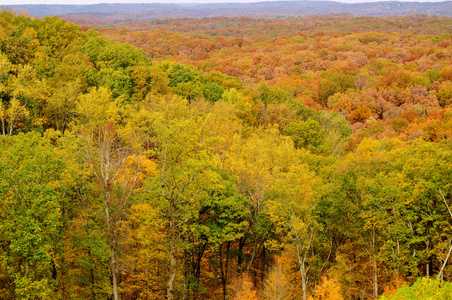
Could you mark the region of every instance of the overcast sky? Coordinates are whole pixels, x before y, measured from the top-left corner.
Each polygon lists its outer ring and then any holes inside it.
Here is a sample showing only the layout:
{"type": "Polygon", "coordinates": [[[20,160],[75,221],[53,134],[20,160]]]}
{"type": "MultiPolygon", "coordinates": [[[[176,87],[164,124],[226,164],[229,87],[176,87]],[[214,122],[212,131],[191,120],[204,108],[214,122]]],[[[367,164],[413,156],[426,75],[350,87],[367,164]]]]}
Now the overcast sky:
{"type": "MultiPolygon", "coordinates": [[[[78,5],[85,4],[110,3],[210,3],[233,2],[262,2],[255,0],[160,0],[156,1],[136,0],[0,0],[0,5],[37,4],[80,4],[78,5]]],[[[353,3],[372,2],[378,2],[374,0],[341,0],[337,2],[353,3]]],[[[416,1],[410,1],[411,2],[440,2],[444,0],[416,1]]],[[[273,1],[271,0],[261,0],[264,1],[273,1]]]]}

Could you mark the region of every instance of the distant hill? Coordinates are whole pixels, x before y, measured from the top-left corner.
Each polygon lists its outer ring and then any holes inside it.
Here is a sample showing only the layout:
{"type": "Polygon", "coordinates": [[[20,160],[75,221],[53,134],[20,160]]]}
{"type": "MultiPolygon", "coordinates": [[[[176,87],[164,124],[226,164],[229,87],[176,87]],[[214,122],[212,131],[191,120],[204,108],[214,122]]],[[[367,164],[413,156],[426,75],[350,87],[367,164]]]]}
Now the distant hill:
{"type": "Polygon", "coordinates": [[[243,16],[254,17],[290,17],[302,15],[325,14],[341,14],[348,13],[360,16],[368,16],[383,17],[397,15],[423,14],[441,16],[452,16],[452,1],[423,3],[417,2],[398,2],[394,1],[351,4],[331,1],[275,1],[273,2],[241,3],[181,4],[106,4],[84,5],[9,5],[4,7],[9,10],[19,10],[26,11],[31,17],[41,17],[54,15],[68,19],[84,19],[88,18],[101,21],[109,21],[131,19],[149,20],[188,17],[195,18],[224,16],[229,17],[243,16]]]}

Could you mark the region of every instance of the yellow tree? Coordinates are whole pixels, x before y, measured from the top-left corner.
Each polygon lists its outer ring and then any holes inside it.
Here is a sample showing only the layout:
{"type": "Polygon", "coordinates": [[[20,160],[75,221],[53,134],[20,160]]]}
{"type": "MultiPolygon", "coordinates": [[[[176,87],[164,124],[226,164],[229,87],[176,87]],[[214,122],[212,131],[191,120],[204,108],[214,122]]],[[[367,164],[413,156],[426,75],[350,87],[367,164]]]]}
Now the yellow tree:
{"type": "Polygon", "coordinates": [[[79,117],[78,132],[84,139],[84,161],[90,166],[101,192],[106,221],[106,230],[110,255],[110,264],[112,280],[113,296],[115,300],[119,299],[117,274],[118,270],[117,256],[119,244],[119,226],[125,215],[126,209],[130,206],[129,199],[136,184],[141,164],[140,158],[135,164],[127,164],[127,158],[135,153],[133,147],[127,140],[133,140],[133,133],[121,127],[120,120],[122,112],[120,105],[120,99],[112,99],[112,94],[107,88],[92,89],[89,93],[79,97],[76,108],[79,117]],[[127,139],[122,136],[127,135],[127,139]]]}
{"type": "Polygon", "coordinates": [[[122,274],[123,280],[121,284],[124,298],[153,299],[165,299],[165,269],[167,258],[165,243],[164,224],[161,217],[156,209],[149,203],[140,201],[130,207],[127,220],[122,221],[121,232],[125,238],[120,242],[124,250],[124,254],[121,259],[123,267],[122,274]]]}
{"type": "Polygon", "coordinates": [[[52,96],[47,102],[46,109],[45,108],[47,122],[63,133],[74,124],[76,115],[76,102],[79,95],[81,91],[81,86],[79,82],[67,82],[60,87],[56,88],[52,96]]]}
{"type": "MultiPolygon", "coordinates": [[[[293,143],[289,137],[280,136],[278,127],[275,126],[270,128],[258,130],[246,138],[236,134],[233,138],[232,143],[226,153],[226,158],[221,166],[232,174],[236,175],[237,181],[237,188],[240,193],[249,199],[252,205],[249,220],[250,226],[248,236],[242,239],[239,251],[243,254],[245,242],[251,246],[248,260],[244,268],[248,274],[255,261],[256,257],[260,251],[265,251],[264,247],[266,243],[275,238],[275,232],[274,227],[265,212],[266,208],[266,202],[265,195],[275,183],[280,174],[281,170],[287,170],[298,161],[297,155],[294,151],[293,143]]],[[[241,254],[238,259],[239,270],[241,268],[242,260],[241,254]]]]}
{"type": "Polygon", "coordinates": [[[236,288],[236,294],[233,299],[234,300],[258,300],[257,292],[253,285],[253,283],[251,279],[250,279],[248,275],[244,275],[244,276],[239,278],[240,282],[236,283],[237,287],[236,288]]]}
{"type": "Polygon", "coordinates": [[[148,184],[149,200],[163,218],[163,225],[167,238],[166,244],[169,263],[167,286],[167,299],[174,299],[176,291],[180,252],[188,245],[183,243],[183,237],[186,232],[189,221],[196,218],[204,192],[215,184],[218,177],[211,167],[213,159],[209,157],[207,144],[210,139],[204,135],[207,125],[205,117],[194,112],[186,99],[176,96],[154,96],[148,98],[146,102],[140,103],[136,113],[133,118],[133,123],[147,134],[143,139],[149,148],[149,154],[155,158],[158,165],[158,175],[148,179],[148,184]]]}
{"type": "Polygon", "coordinates": [[[276,181],[269,195],[268,213],[277,225],[278,227],[283,229],[287,234],[288,241],[292,243],[295,249],[295,257],[301,277],[302,293],[301,299],[307,300],[307,286],[309,282],[309,256],[315,240],[316,230],[317,225],[312,215],[314,200],[312,186],[315,179],[314,174],[309,171],[307,166],[298,164],[289,169],[287,172],[281,172],[279,179],[276,181]]]}
{"type": "Polygon", "coordinates": [[[322,279],[322,283],[316,288],[314,292],[314,296],[307,299],[311,300],[343,300],[343,298],[340,292],[340,286],[337,281],[336,279],[323,277],[322,279]]]}
{"type": "Polygon", "coordinates": [[[13,70],[13,66],[8,64],[7,60],[0,58],[0,64],[7,69],[1,73],[3,79],[0,86],[0,93],[4,95],[0,105],[0,118],[3,135],[11,135],[16,132],[18,126],[27,124],[29,127],[40,126],[42,123],[42,114],[43,104],[49,95],[49,90],[45,82],[41,81],[36,78],[35,71],[30,65],[19,66],[17,69],[17,75],[8,75],[9,71],[13,70]]]}
{"type": "Polygon", "coordinates": [[[283,253],[283,255],[276,257],[274,266],[270,270],[268,274],[264,284],[263,297],[266,300],[289,300],[293,299],[294,293],[294,286],[289,275],[290,271],[290,264],[288,255],[283,253]]]}

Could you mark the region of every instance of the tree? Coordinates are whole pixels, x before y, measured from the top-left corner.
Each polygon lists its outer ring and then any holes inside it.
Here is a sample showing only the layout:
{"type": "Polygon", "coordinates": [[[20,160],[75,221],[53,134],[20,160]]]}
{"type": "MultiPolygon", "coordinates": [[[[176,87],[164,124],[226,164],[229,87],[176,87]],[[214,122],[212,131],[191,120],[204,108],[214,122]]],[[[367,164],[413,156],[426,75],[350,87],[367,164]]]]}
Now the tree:
{"type": "Polygon", "coordinates": [[[141,50],[128,44],[124,44],[109,42],[109,46],[101,48],[97,57],[97,66],[102,69],[125,70],[130,67],[133,67],[145,62],[146,58],[145,53],[141,50]]]}
{"type": "Polygon", "coordinates": [[[76,81],[77,82],[67,82],[62,86],[57,88],[49,99],[46,106],[46,118],[50,126],[53,126],[63,134],[65,133],[66,129],[71,128],[75,124],[76,118],[76,106],[77,100],[81,91],[81,87],[80,83],[76,81]]]}
{"type": "Polygon", "coordinates": [[[250,210],[249,221],[249,228],[247,234],[241,239],[238,252],[240,253],[237,259],[238,269],[248,274],[252,271],[256,272],[260,261],[255,258],[261,253],[267,252],[267,245],[279,242],[279,236],[275,225],[266,212],[266,207],[267,203],[266,196],[267,191],[272,187],[278,177],[281,170],[288,170],[292,164],[296,164],[297,158],[292,142],[288,137],[282,137],[279,133],[277,126],[263,130],[259,130],[247,138],[242,139],[239,135],[235,135],[231,145],[226,152],[226,158],[223,164],[223,168],[232,174],[236,174],[238,192],[248,198],[252,205],[250,210]],[[250,249],[245,249],[246,243],[250,249]],[[245,250],[248,254],[245,260],[245,250]]]}
{"type": "Polygon", "coordinates": [[[0,192],[2,200],[0,204],[0,242],[1,246],[0,255],[2,266],[6,267],[10,279],[14,284],[16,298],[25,299],[52,299],[59,298],[62,293],[59,289],[60,255],[63,250],[59,244],[64,233],[67,204],[68,199],[65,190],[71,185],[71,173],[66,163],[67,159],[62,151],[56,147],[52,146],[50,139],[35,133],[29,133],[11,137],[4,137],[1,142],[2,154],[0,160],[0,192]]]}
{"type": "Polygon", "coordinates": [[[322,283],[315,289],[314,293],[314,297],[309,297],[309,299],[316,300],[342,300],[344,299],[341,294],[340,287],[337,281],[333,278],[329,278],[323,277],[322,279],[322,283]]]}
{"type": "Polygon", "coordinates": [[[329,71],[324,71],[320,73],[321,79],[319,87],[319,95],[322,105],[325,106],[327,105],[328,98],[336,93],[346,92],[349,89],[355,89],[355,81],[353,75],[347,75],[342,72],[338,72],[331,70],[327,70],[329,71]]]}
{"type": "Polygon", "coordinates": [[[415,300],[428,299],[448,299],[452,291],[452,286],[450,282],[445,282],[438,279],[434,280],[427,277],[423,277],[418,279],[413,286],[409,287],[408,285],[405,285],[396,291],[395,295],[387,296],[383,295],[382,300],[394,300],[411,299],[415,300]]]}
{"type": "Polygon", "coordinates": [[[41,81],[36,78],[35,70],[29,65],[19,66],[17,72],[17,76],[8,76],[4,83],[0,87],[0,92],[4,94],[3,98],[0,104],[0,116],[3,135],[11,135],[16,132],[19,126],[31,128],[40,126],[42,123],[42,114],[44,101],[49,95],[48,87],[45,82],[41,81]]]}
{"type": "Polygon", "coordinates": [[[290,136],[293,140],[296,148],[306,148],[313,151],[320,145],[324,131],[320,129],[320,126],[318,122],[310,118],[306,119],[308,120],[295,123],[289,123],[284,129],[284,134],[290,136]]]}
{"type": "Polygon", "coordinates": [[[167,254],[166,247],[166,239],[164,223],[156,208],[145,200],[142,193],[139,202],[132,204],[129,210],[127,218],[121,225],[120,231],[125,238],[121,241],[121,245],[124,249],[124,253],[120,260],[123,266],[122,275],[121,291],[124,298],[157,299],[165,299],[166,291],[165,285],[166,275],[167,254]]]}
{"type": "Polygon", "coordinates": [[[291,280],[290,275],[290,265],[288,261],[287,255],[282,255],[275,258],[275,263],[270,270],[264,283],[263,298],[267,300],[288,300],[293,299],[294,293],[294,285],[291,280]]]}
{"type": "Polygon", "coordinates": [[[276,182],[269,196],[271,200],[269,204],[269,213],[278,227],[286,231],[288,240],[292,243],[295,249],[296,259],[301,276],[302,292],[301,299],[307,300],[307,286],[309,282],[308,272],[309,268],[308,258],[310,251],[314,244],[317,224],[312,215],[313,202],[312,187],[313,174],[308,171],[307,166],[299,165],[293,167],[286,173],[282,173],[276,182]]]}
{"type": "Polygon", "coordinates": [[[290,94],[285,91],[282,90],[277,87],[270,86],[265,83],[261,83],[256,91],[256,95],[264,104],[279,103],[285,102],[291,99],[290,94]]]}
{"type": "Polygon", "coordinates": [[[236,294],[233,299],[236,300],[258,300],[257,291],[254,287],[252,282],[248,275],[244,275],[243,277],[239,279],[240,281],[236,294]]]}
{"type": "Polygon", "coordinates": [[[134,154],[133,146],[127,143],[122,134],[133,140],[133,133],[121,131],[120,124],[120,112],[119,99],[112,99],[110,91],[106,88],[92,89],[88,94],[80,96],[76,109],[80,117],[78,128],[79,132],[84,138],[84,161],[90,165],[98,184],[105,214],[107,236],[110,255],[110,263],[114,300],[119,299],[117,275],[118,269],[117,258],[119,243],[119,235],[118,230],[120,223],[124,218],[125,212],[130,205],[129,200],[132,192],[135,187],[141,162],[131,166],[126,164],[128,157],[134,154]]]}
{"type": "Polygon", "coordinates": [[[222,87],[215,83],[206,83],[201,86],[201,89],[205,98],[210,101],[215,102],[222,98],[223,92],[224,94],[224,90],[222,87]]]}
{"type": "Polygon", "coordinates": [[[181,250],[185,247],[182,240],[184,229],[189,220],[196,216],[203,194],[212,184],[212,179],[216,178],[209,167],[210,163],[205,148],[204,142],[201,133],[204,129],[205,124],[203,119],[191,115],[187,101],[178,97],[155,97],[146,105],[153,106],[153,112],[144,106],[143,120],[137,119],[138,122],[143,121],[145,125],[145,131],[150,133],[149,140],[152,145],[152,154],[157,160],[159,171],[158,176],[149,179],[147,190],[149,191],[149,199],[163,217],[167,236],[167,243],[170,266],[169,267],[167,287],[167,299],[174,299],[176,292],[176,276],[178,269],[178,257],[181,250]]]}
{"type": "Polygon", "coordinates": [[[195,218],[190,225],[194,228],[195,233],[193,239],[198,241],[200,247],[194,247],[194,253],[188,254],[193,257],[197,251],[196,263],[194,265],[194,274],[196,279],[199,280],[201,258],[206,250],[210,250],[214,253],[208,259],[215,270],[215,274],[219,276],[223,289],[223,299],[227,300],[227,287],[231,273],[231,253],[234,253],[233,243],[244,237],[249,226],[248,219],[250,207],[249,199],[237,193],[233,183],[224,172],[218,171],[218,177],[215,188],[207,190],[206,198],[202,202],[200,209],[198,218],[195,218]]]}
{"type": "Polygon", "coordinates": [[[442,87],[438,90],[438,94],[437,96],[439,103],[442,107],[445,107],[451,104],[452,104],[452,86],[450,82],[448,83],[450,84],[445,84],[441,86],[442,87]]]}
{"type": "Polygon", "coordinates": [[[158,65],[154,65],[150,67],[140,66],[135,67],[133,71],[130,75],[133,81],[134,86],[133,88],[134,94],[131,96],[138,100],[144,100],[148,93],[157,94],[163,94],[167,93],[168,89],[168,79],[166,74],[158,65]]]}

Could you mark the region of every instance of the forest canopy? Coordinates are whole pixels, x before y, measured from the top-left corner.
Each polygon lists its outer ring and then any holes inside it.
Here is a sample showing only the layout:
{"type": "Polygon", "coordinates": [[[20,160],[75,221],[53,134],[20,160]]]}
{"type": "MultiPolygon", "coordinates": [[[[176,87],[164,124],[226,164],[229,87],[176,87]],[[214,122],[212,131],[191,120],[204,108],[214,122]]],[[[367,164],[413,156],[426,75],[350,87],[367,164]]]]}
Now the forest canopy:
{"type": "MultiPolygon", "coordinates": [[[[408,295],[447,295],[452,277],[452,176],[452,34],[439,25],[426,34],[403,31],[370,31],[302,32],[243,37],[232,32],[220,34],[125,28],[84,28],[56,17],[35,19],[2,10],[0,14],[0,294],[3,299],[380,299],[407,299],[408,295]]],[[[355,17],[343,18],[344,28],[357,21],[355,17]]]]}

